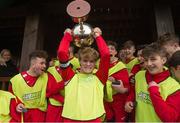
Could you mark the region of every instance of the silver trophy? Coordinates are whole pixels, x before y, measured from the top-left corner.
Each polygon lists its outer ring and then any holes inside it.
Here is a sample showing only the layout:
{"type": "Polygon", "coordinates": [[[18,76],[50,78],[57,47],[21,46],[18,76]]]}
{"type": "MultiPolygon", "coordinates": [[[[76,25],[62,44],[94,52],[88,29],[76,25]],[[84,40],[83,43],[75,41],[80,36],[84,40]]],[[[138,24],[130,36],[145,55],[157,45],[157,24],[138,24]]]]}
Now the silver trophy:
{"type": "Polygon", "coordinates": [[[72,30],[73,37],[74,43],[77,47],[88,46],[90,46],[94,41],[94,39],[92,35],[93,34],[93,30],[91,26],[89,24],[85,23],[84,23],[87,19],[89,13],[91,9],[90,5],[87,1],[81,0],[75,0],[68,4],[67,9],[67,13],[71,16],[73,21],[76,23],[77,23],[72,30]]]}

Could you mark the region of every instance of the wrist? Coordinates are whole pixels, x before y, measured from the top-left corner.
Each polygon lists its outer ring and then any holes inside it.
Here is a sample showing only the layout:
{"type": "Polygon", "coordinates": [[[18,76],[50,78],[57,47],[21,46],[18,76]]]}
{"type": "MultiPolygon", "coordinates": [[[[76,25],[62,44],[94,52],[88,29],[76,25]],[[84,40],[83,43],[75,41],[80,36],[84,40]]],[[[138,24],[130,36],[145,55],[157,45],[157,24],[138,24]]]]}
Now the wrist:
{"type": "Polygon", "coordinates": [[[99,37],[101,35],[98,33],[94,33],[94,35],[93,35],[95,39],[99,37]]]}
{"type": "Polygon", "coordinates": [[[159,91],[159,87],[157,86],[152,86],[148,88],[148,91],[151,93],[155,93],[159,91]]]}
{"type": "Polygon", "coordinates": [[[127,88],[123,88],[121,92],[123,94],[127,93],[128,91],[128,89],[127,88]]]}
{"type": "Polygon", "coordinates": [[[160,86],[154,81],[151,81],[150,83],[149,81],[148,88],[156,86],[154,87],[156,87],[160,86]]]}

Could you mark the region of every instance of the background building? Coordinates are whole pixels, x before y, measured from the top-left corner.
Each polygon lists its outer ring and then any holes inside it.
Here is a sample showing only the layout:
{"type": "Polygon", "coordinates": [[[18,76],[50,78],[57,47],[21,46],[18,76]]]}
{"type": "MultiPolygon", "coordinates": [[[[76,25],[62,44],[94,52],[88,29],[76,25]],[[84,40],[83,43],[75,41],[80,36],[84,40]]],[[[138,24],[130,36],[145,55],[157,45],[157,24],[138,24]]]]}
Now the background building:
{"type": "MultiPolygon", "coordinates": [[[[35,49],[43,49],[47,51],[51,56],[55,57],[60,38],[62,38],[64,30],[68,27],[73,28],[75,24],[71,19],[71,17],[67,14],[66,9],[67,5],[72,1],[70,0],[1,0],[0,7],[0,37],[1,43],[0,50],[4,48],[10,49],[15,57],[19,58],[20,64],[20,69],[23,70],[27,67],[28,61],[28,54],[35,49]]],[[[113,0],[87,0],[91,6],[91,11],[88,18],[87,23],[94,27],[99,26],[103,31],[103,36],[106,40],[110,39],[116,41],[119,45],[123,42],[129,39],[133,40],[137,44],[142,44],[149,43],[156,40],[158,36],[167,32],[171,32],[175,33],[180,34],[180,17],[178,13],[180,10],[180,0],[113,0]]]]}

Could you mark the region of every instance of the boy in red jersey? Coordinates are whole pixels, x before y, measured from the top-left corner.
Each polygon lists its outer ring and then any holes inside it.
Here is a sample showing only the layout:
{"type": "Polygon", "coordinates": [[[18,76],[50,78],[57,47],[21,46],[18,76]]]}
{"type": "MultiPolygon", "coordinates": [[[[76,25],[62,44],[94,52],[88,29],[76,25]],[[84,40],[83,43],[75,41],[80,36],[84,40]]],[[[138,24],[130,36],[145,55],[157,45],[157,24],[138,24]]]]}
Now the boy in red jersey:
{"type": "Polygon", "coordinates": [[[17,107],[16,109],[19,114],[19,118],[21,118],[21,114],[25,109],[26,111],[24,114],[24,122],[44,122],[45,120],[46,111],[47,107],[47,97],[50,97],[59,92],[59,89],[63,89],[64,87],[64,82],[57,83],[53,76],[50,74],[45,72],[46,68],[46,63],[47,53],[44,51],[38,50],[33,52],[29,55],[30,65],[28,70],[21,73],[15,76],[10,80],[12,85],[9,88],[10,92],[12,92],[19,99],[20,103],[17,107]]]}
{"type": "Polygon", "coordinates": [[[109,49],[110,55],[110,63],[109,76],[109,80],[106,84],[106,90],[104,91],[107,91],[105,96],[105,100],[104,104],[105,104],[106,115],[106,119],[107,121],[124,122],[126,118],[126,113],[124,109],[124,107],[126,99],[129,86],[129,83],[128,72],[126,67],[121,61],[120,62],[116,56],[117,54],[117,45],[116,43],[112,41],[108,41],[107,44],[109,49]],[[113,84],[114,82],[118,82],[117,85],[113,84]]]}
{"type": "Polygon", "coordinates": [[[99,68],[96,73],[93,73],[94,67],[95,69],[95,64],[99,56],[98,52],[94,49],[89,47],[85,47],[80,50],[79,52],[80,70],[76,72],[73,71],[70,65],[68,53],[68,49],[71,41],[72,41],[72,32],[70,29],[66,29],[65,32],[64,36],[61,41],[59,47],[58,52],[58,56],[61,63],[62,75],[63,80],[66,81],[65,92],[65,98],[63,110],[62,115],[64,118],[64,122],[69,121],[74,121],[72,122],[78,121],[99,122],[101,122],[101,117],[105,112],[103,102],[103,88],[108,78],[109,60],[109,52],[104,40],[101,36],[101,30],[98,28],[94,28],[94,37],[96,41],[100,54],[100,63],[99,68]]]}
{"type": "MultiPolygon", "coordinates": [[[[172,78],[168,70],[164,68],[164,64],[165,64],[167,59],[165,50],[158,45],[157,43],[152,43],[154,44],[149,45],[144,49],[142,53],[145,60],[144,62],[147,70],[145,70],[138,72],[135,76],[135,93],[136,103],[137,101],[135,108],[135,121],[138,122],[161,122],[159,121],[168,122],[177,122],[179,118],[179,113],[180,107],[179,109],[180,101],[180,86],[177,81],[172,78]]],[[[130,101],[126,102],[125,109],[127,112],[131,112],[133,108],[133,99],[130,101]]]]}
{"type": "Polygon", "coordinates": [[[135,50],[135,45],[133,41],[129,40],[127,41],[123,44],[123,49],[122,49],[124,53],[125,57],[124,55],[124,59],[125,61],[124,62],[127,68],[129,73],[130,73],[132,69],[134,66],[135,65],[139,63],[138,60],[134,55],[136,48],[135,50]]]}

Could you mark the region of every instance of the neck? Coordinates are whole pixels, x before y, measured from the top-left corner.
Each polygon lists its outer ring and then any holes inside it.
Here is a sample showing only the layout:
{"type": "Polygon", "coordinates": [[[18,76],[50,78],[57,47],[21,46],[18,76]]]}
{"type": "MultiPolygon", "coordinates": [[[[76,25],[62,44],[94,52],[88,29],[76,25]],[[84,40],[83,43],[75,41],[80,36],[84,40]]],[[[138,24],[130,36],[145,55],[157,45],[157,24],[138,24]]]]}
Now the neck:
{"type": "Polygon", "coordinates": [[[176,48],[178,49],[175,51],[179,51],[180,50],[180,46],[176,48]]]}
{"type": "Polygon", "coordinates": [[[36,76],[34,77],[39,76],[34,72],[32,72],[34,71],[30,69],[26,72],[31,76],[36,76]]]}
{"type": "Polygon", "coordinates": [[[75,56],[74,55],[70,53],[69,58],[70,59],[71,59],[75,56]]]}
{"type": "Polygon", "coordinates": [[[110,58],[110,62],[112,63],[118,61],[118,58],[114,56],[113,56],[111,57],[110,58]]]}

